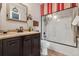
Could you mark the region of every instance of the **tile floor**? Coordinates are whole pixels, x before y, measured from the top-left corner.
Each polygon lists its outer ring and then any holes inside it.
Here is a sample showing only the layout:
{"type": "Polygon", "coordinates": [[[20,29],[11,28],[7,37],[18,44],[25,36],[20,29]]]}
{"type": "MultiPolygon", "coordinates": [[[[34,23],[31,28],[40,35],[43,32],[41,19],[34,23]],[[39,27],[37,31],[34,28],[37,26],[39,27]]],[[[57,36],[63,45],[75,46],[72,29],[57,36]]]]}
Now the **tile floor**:
{"type": "Polygon", "coordinates": [[[48,49],[48,56],[65,56],[65,55],[56,51],[48,49]]]}

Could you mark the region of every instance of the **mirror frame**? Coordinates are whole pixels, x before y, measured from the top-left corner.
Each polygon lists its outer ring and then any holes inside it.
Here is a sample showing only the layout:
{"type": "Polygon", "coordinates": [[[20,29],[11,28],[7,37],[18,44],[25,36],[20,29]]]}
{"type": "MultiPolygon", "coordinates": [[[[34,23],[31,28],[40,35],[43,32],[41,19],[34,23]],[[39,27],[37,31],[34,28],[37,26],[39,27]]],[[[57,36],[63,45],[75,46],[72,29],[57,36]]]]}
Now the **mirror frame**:
{"type": "MultiPolygon", "coordinates": [[[[26,21],[21,20],[17,20],[8,18],[8,14],[10,11],[9,7],[9,3],[6,3],[6,12],[7,10],[6,14],[7,20],[12,21],[22,22],[26,23],[27,21],[28,11],[28,7],[25,5],[21,3],[16,3],[26,8],[26,21]]],[[[13,2],[12,4],[14,4],[13,2]]]]}

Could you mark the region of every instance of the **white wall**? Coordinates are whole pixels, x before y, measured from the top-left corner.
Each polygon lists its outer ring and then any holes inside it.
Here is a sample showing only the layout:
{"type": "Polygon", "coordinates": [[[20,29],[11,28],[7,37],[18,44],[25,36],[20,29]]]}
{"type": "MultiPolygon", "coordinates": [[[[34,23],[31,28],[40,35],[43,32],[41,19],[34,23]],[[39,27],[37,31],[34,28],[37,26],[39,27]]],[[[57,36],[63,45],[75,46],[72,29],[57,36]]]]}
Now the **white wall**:
{"type": "MultiPolygon", "coordinates": [[[[1,13],[0,21],[1,26],[2,24],[2,28],[0,29],[11,30],[18,28],[19,26],[23,26],[25,30],[26,28],[27,30],[27,23],[18,22],[14,21],[8,21],[6,17],[6,3],[4,3],[3,2],[2,7],[0,15],[1,13]]],[[[32,14],[34,20],[36,20],[40,21],[40,5],[38,4],[25,4],[28,8],[28,13],[32,14]]]]}
{"type": "Polygon", "coordinates": [[[29,6],[28,10],[28,14],[31,14],[33,16],[33,20],[35,20],[39,21],[39,31],[41,31],[41,22],[40,9],[40,3],[30,3],[28,4],[24,3],[24,5],[29,6]]]}
{"type": "Polygon", "coordinates": [[[33,20],[37,20],[39,23],[39,31],[41,31],[41,22],[40,9],[40,4],[38,3],[31,3],[30,6],[31,4],[30,9],[31,7],[31,12],[30,12],[33,17],[33,20]]]}

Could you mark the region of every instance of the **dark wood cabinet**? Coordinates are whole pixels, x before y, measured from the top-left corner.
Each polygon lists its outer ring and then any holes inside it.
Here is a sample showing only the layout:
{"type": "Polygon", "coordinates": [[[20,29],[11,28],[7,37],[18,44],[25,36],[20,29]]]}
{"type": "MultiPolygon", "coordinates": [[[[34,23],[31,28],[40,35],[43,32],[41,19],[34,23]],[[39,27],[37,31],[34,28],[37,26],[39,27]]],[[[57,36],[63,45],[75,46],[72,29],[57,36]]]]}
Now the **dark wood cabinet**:
{"type": "Polygon", "coordinates": [[[40,56],[40,34],[32,34],[30,35],[22,36],[10,38],[0,40],[0,57],[1,55],[6,56],[40,56]]]}
{"type": "Polygon", "coordinates": [[[2,40],[0,40],[0,56],[2,56],[2,40]]]}
{"type": "Polygon", "coordinates": [[[23,56],[31,56],[31,51],[32,47],[31,42],[31,36],[26,36],[25,38],[24,36],[23,45],[23,56]]]}
{"type": "Polygon", "coordinates": [[[14,37],[16,38],[11,38],[3,40],[3,56],[19,56],[20,54],[20,39],[22,38],[18,37],[14,37]]]}
{"type": "Polygon", "coordinates": [[[35,34],[27,36],[24,38],[24,43],[23,47],[24,45],[23,50],[23,55],[26,56],[40,56],[40,34],[36,34],[34,35],[35,34]]]}
{"type": "Polygon", "coordinates": [[[35,56],[40,56],[40,35],[33,35],[32,38],[33,38],[32,41],[32,55],[35,56]]]}

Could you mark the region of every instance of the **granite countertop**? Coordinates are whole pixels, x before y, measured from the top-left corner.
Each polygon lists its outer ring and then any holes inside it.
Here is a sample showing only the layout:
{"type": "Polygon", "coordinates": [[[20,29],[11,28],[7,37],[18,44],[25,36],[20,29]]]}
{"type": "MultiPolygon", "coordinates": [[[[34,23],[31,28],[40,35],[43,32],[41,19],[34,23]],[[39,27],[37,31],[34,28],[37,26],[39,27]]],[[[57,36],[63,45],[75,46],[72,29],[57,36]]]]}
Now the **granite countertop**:
{"type": "Polygon", "coordinates": [[[24,32],[18,32],[20,33],[16,32],[9,32],[6,34],[4,34],[0,33],[0,39],[4,39],[14,37],[27,35],[36,34],[41,32],[36,32],[32,31],[30,32],[26,31],[24,32]]]}

